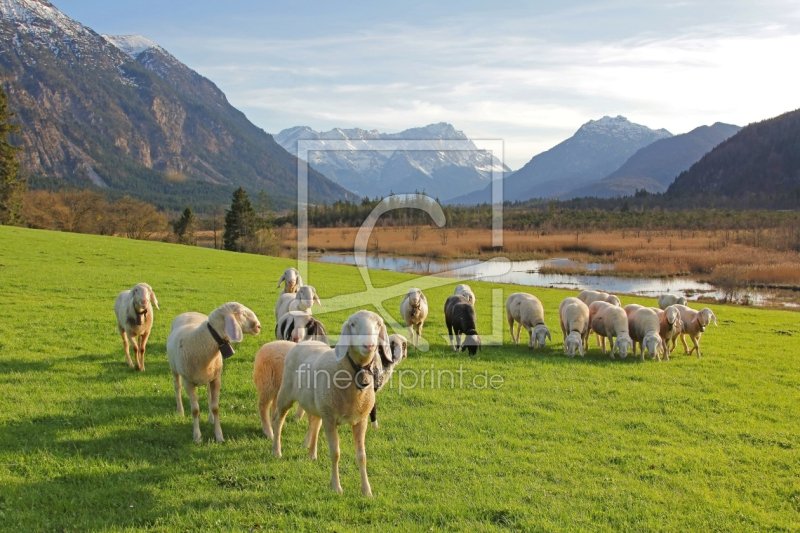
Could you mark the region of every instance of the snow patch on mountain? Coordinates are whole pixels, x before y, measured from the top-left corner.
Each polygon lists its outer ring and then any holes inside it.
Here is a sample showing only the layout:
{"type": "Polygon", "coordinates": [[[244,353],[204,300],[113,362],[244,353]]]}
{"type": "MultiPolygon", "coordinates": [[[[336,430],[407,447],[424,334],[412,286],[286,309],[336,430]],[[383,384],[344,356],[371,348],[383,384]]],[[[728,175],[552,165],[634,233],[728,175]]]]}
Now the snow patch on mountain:
{"type": "Polygon", "coordinates": [[[161,49],[157,44],[141,35],[111,35],[103,34],[102,36],[107,40],[131,57],[135,59],[138,55],[147,50],[154,48],[161,49]]]}

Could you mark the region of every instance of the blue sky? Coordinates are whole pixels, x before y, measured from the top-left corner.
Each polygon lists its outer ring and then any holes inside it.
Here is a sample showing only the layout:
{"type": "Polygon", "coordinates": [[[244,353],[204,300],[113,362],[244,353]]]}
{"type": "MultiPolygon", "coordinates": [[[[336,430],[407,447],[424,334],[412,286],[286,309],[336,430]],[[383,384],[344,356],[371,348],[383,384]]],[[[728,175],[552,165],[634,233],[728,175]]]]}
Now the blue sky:
{"type": "Polygon", "coordinates": [[[582,123],[608,115],[624,115],[632,121],[678,133],[718,121],[744,125],[800,107],[797,59],[800,49],[800,4],[786,1],[726,2],[502,2],[453,1],[392,3],[362,2],[166,1],[51,0],[62,12],[101,33],[144,35],[217,84],[254,123],[272,133],[301,124],[317,129],[360,127],[390,132],[437,122],[449,122],[472,138],[503,139],[506,163],[515,170],[535,155],[571,135],[582,123]]]}

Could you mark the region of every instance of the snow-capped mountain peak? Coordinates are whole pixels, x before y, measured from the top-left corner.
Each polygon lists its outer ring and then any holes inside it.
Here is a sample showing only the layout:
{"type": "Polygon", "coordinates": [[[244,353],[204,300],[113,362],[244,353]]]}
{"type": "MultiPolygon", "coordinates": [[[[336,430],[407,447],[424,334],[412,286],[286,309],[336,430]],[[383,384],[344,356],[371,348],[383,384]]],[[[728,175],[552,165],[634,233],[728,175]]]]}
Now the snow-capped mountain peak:
{"type": "Polygon", "coordinates": [[[103,34],[104,38],[131,57],[135,59],[138,55],[147,50],[155,48],[160,50],[160,48],[157,44],[143,36],[139,35],[111,35],[103,34]]]}
{"type": "Polygon", "coordinates": [[[657,139],[671,137],[671,133],[665,129],[653,130],[643,125],[637,124],[630,121],[624,116],[619,115],[615,117],[605,116],[597,120],[591,120],[581,126],[575,135],[595,135],[597,134],[630,139],[638,139],[644,137],[649,138],[655,136],[657,139]]]}

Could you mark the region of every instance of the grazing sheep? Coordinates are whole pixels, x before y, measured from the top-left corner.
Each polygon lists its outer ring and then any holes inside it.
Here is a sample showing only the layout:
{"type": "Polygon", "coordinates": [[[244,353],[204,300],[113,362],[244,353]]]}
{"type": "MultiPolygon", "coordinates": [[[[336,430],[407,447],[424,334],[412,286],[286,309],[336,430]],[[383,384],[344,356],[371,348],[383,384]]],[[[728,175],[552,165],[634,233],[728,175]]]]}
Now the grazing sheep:
{"type": "Polygon", "coordinates": [[[296,343],[306,340],[314,340],[326,343],[329,342],[326,330],[323,324],[312,316],[301,311],[293,311],[283,314],[276,323],[275,332],[276,339],[283,340],[292,341],[296,343]]]}
{"type": "Polygon", "coordinates": [[[609,295],[605,300],[606,302],[618,307],[622,308],[622,305],[620,299],[615,295],[609,295]]]}
{"type": "Polygon", "coordinates": [[[561,329],[564,339],[564,349],[570,358],[574,357],[577,350],[580,354],[582,358],[585,354],[585,350],[584,346],[588,338],[589,324],[589,308],[584,302],[574,297],[569,297],[562,301],[559,307],[559,313],[561,329]]]}
{"type": "Polygon", "coordinates": [[[544,312],[543,307],[539,299],[533,295],[526,293],[514,293],[508,297],[506,304],[507,317],[513,342],[518,345],[523,326],[529,334],[529,348],[544,347],[547,338],[552,340],[550,332],[544,322],[544,312]],[[519,323],[515,336],[514,329],[514,322],[519,323]]]}
{"type": "Polygon", "coordinates": [[[279,295],[275,309],[276,321],[287,312],[294,311],[300,311],[310,315],[312,312],[311,307],[315,301],[322,308],[321,303],[313,286],[307,285],[299,287],[296,293],[288,293],[279,295]]]}
{"type": "Polygon", "coordinates": [[[303,286],[303,281],[298,271],[294,268],[291,267],[286,269],[280,278],[276,288],[279,288],[285,281],[285,284],[280,294],[291,293],[296,293],[299,288],[303,286]]]}
{"type": "Polygon", "coordinates": [[[471,289],[469,285],[465,284],[460,284],[455,287],[454,295],[460,295],[467,299],[468,303],[474,306],[476,302],[476,298],[474,293],[471,289]]]}
{"type": "Polygon", "coordinates": [[[118,330],[122,338],[128,367],[132,367],[133,363],[129,354],[129,338],[134,348],[137,370],[145,371],[144,357],[147,343],[153,324],[153,312],[150,302],[159,310],[157,298],[151,286],[145,283],[138,283],[131,289],[120,292],[115,301],[114,308],[117,319],[118,330]]]}
{"type": "MultiPolygon", "coordinates": [[[[630,335],[633,341],[633,354],[635,357],[638,343],[641,353],[641,360],[644,361],[645,348],[652,358],[657,357],[661,362],[660,351],[662,344],[662,340],[659,334],[660,329],[660,325],[658,317],[655,312],[649,308],[641,307],[636,309],[631,309],[628,315],[628,326],[630,335]]],[[[626,313],[628,310],[628,306],[626,306],[626,313]]]]}
{"type": "Polygon", "coordinates": [[[667,306],[664,310],[651,307],[658,317],[660,325],[660,329],[659,334],[662,340],[662,348],[667,360],[669,361],[669,356],[675,347],[676,341],[682,330],[682,322],[678,309],[674,306],[667,306]],[[671,340],[672,347],[669,346],[671,340]]]}
{"type": "Polygon", "coordinates": [[[468,350],[470,355],[474,355],[481,346],[481,340],[476,330],[476,325],[477,319],[474,307],[465,296],[457,295],[452,295],[446,300],[444,308],[446,324],[451,345],[455,351],[461,351],[468,350]],[[462,344],[461,337],[462,332],[465,336],[462,344]]]}
{"type": "Polygon", "coordinates": [[[639,304],[629,304],[623,307],[623,309],[629,317],[631,313],[637,310],[644,308],[645,307],[639,304]]]}
{"type": "Polygon", "coordinates": [[[687,298],[673,294],[662,294],[657,298],[658,307],[662,310],[666,309],[666,307],[677,304],[686,306],[687,302],[687,298]]]}
{"type": "Polygon", "coordinates": [[[632,348],[633,342],[630,336],[629,331],[628,319],[625,311],[621,308],[602,301],[596,301],[589,306],[590,314],[590,321],[591,329],[595,331],[602,341],[601,347],[605,354],[605,339],[609,337],[610,343],[610,357],[614,360],[614,351],[617,350],[621,358],[626,358],[629,350],[632,348]]]}
{"type": "Polygon", "coordinates": [[[427,298],[420,289],[412,288],[408,292],[400,304],[400,313],[405,322],[409,332],[409,338],[413,346],[418,346],[419,341],[424,323],[428,315],[428,307],[427,298]]]}
{"type": "Polygon", "coordinates": [[[700,347],[700,337],[712,320],[717,327],[717,321],[716,317],[711,309],[707,308],[697,311],[684,305],[675,305],[680,314],[682,322],[682,329],[680,335],[681,341],[684,346],[686,354],[689,355],[696,350],[698,358],[701,358],[700,347]],[[688,334],[692,340],[694,345],[691,351],[689,350],[684,335],[688,334]]]}
{"type": "Polygon", "coordinates": [[[618,297],[602,291],[584,290],[576,297],[587,305],[587,306],[596,301],[603,301],[621,307],[621,303],[618,297]]]}
{"type": "Polygon", "coordinates": [[[215,441],[220,442],[224,441],[220,425],[219,412],[219,396],[223,363],[223,357],[228,357],[234,354],[230,342],[242,342],[243,334],[259,335],[261,326],[256,316],[250,309],[236,302],[229,302],[212,311],[208,316],[195,312],[183,313],[174,319],[167,342],[167,352],[171,371],[173,375],[178,412],[182,417],[184,413],[181,395],[181,378],[189,398],[193,417],[193,439],[199,443],[201,437],[199,422],[199,405],[196,389],[198,385],[207,385],[209,401],[209,422],[214,424],[215,441]]]}
{"type": "Polygon", "coordinates": [[[385,325],[378,314],[363,310],[352,314],[342,326],[341,335],[336,347],[332,349],[321,343],[311,341],[298,344],[285,356],[283,377],[276,404],[277,408],[273,420],[274,431],[273,452],[276,457],[281,457],[281,433],[286,414],[296,401],[308,414],[310,421],[308,445],[310,459],[316,459],[318,434],[321,424],[325,430],[332,466],[330,485],[335,492],[342,493],[339,475],[339,463],[340,455],[338,425],[347,424],[352,426],[356,452],[356,461],[360,470],[362,495],[373,496],[367,476],[365,442],[368,416],[375,402],[374,379],[370,373],[370,366],[381,345],[388,358],[393,358],[385,325]]]}

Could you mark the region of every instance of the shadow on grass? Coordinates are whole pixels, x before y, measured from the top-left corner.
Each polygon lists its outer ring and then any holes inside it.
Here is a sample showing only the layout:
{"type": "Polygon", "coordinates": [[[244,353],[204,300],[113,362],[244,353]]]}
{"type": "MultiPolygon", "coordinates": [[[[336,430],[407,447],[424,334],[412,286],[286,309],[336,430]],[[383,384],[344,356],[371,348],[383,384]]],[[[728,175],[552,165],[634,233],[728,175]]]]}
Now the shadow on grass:
{"type": "Polygon", "coordinates": [[[0,374],[38,372],[47,371],[51,369],[53,365],[53,361],[18,361],[11,359],[0,361],[0,374]]]}

